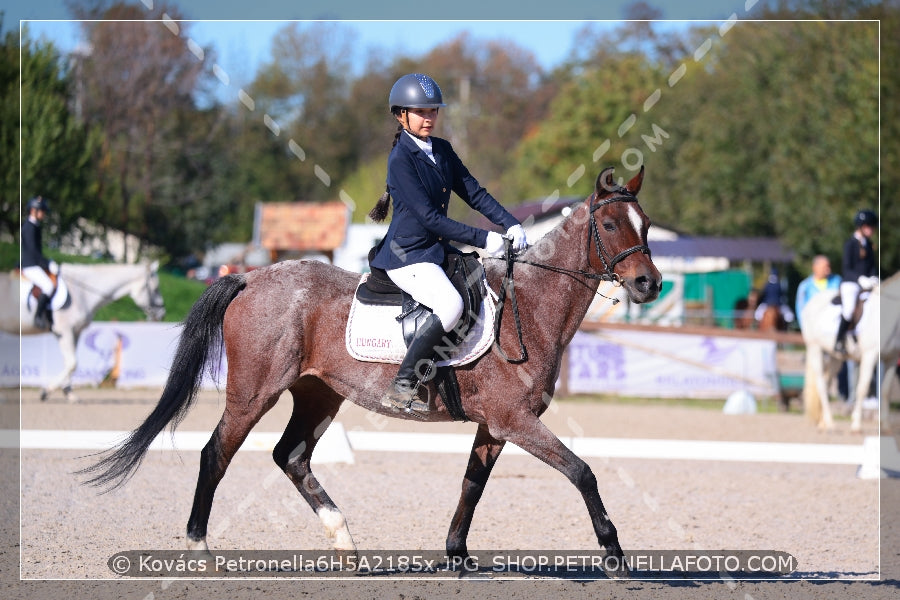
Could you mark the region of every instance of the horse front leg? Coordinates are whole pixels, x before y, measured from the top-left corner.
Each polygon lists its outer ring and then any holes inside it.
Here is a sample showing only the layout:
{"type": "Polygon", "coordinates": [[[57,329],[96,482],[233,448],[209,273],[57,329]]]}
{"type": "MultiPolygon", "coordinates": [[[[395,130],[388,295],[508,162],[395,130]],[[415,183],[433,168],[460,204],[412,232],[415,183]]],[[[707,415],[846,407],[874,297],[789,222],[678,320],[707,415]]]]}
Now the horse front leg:
{"type": "Polygon", "coordinates": [[[494,465],[506,443],[491,436],[486,425],[479,425],[476,433],[462,485],[462,491],[456,511],[452,519],[446,542],[447,557],[462,559],[468,559],[468,553],[466,541],[476,506],[482,495],[487,481],[494,465]]]}
{"type": "Polygon", "coordinates": [[[497,437],[513,443],[534,456],[563,473],[580,492],[586,505],[598,542],[606,551],[608,557],[615,557],[615,561],[603,560],[607,576],[612,578],[629,577],[629,568],[617,536],[617,531],[606,511],[599,493],[596,477],[588,465],[561,442],[536,415],[529,412],[514,417],[509,425],[503,427],[501,432],[491,428],[491,433],[497,437]],[[613,565],[617,568],[606,568],[613,565]]]}

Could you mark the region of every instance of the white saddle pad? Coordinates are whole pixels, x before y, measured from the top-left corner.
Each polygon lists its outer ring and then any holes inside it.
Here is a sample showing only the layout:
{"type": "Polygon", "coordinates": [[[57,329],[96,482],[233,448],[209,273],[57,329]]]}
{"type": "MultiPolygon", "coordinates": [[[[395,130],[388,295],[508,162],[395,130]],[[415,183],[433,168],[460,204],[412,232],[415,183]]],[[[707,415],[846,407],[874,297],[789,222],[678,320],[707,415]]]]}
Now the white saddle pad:
{"type": "MultiPolygon", "coordinates": [[[[31,291],[33,284],[26,278],[20,275],[21,282],[20,289],[20,301],[25,310],[26,314],[32,313],[36,308],[37,300],[31,296],[31,291]]],[[[57,282],[57,288],[50,302],[50,306],[51,310],[60,310],[65,307],[68,297],[68,290],[64,277],[58,277],[57,282]]]]}
{"type": "MultiPolygon", "coordinates": [[[[402,333],[401,325],[395,318],[401,314],[401,306],[380,306],[363,304],[354,296],[346,328],[346,348],[352,357],[361,361],[399,364],[405,356],[407,350],[402,333]]],[[[496,296],[487,285],[488,294],[483,300],[477,321],[472,327],[466,339],[452,353],[450,359],[437,361],[437,366],[451,366],[467,364],[478,358],[491,348],[493,341],[493,326],[496,296]]],[[[368,274],[363,274],[360,284],[367,280],[368,274]]]]}

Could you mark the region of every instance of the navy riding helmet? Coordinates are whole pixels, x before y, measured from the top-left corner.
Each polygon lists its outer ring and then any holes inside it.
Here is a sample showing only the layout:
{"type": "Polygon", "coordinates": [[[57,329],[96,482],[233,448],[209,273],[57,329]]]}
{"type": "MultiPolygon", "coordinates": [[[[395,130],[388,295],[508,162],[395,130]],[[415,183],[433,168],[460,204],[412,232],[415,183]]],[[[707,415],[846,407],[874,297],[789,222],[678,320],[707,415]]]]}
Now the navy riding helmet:
{"type": "Polygon", "coordinates": [[[427,75],[416,73],[405,75],[396,81],[389,94],[389,106],[392,113],[403,108],[437,108],[447,106],[443,102],[441,89],[435,81],[427,75]]]}
{"type": "Polygon", "coordinates": [[[877,226],[878,222],[877,215],[872,211],[867,209],[858,211],[855,217],[854,222],[855,227],[858,228],[864,225],[869,225],[873,227],[877,226]]]}

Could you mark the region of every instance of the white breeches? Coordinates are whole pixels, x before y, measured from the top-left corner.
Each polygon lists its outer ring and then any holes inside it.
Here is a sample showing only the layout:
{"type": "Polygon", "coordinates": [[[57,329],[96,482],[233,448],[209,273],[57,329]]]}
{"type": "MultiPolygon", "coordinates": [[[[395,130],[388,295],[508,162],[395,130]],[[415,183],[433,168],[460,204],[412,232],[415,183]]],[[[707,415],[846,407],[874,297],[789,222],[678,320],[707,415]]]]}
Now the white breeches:
{"type": "Polygon", "coordinates": [[[432,263],[415,263],[396,269],[387,270],[387,274],[395,284],[413,297],[417,302],[430,308],[440,320],[446,333],[451,331],[463,313],[463,302],[458,293],[440,266],[432,263]]]}
{"type": "Polygon", "coordinates": [[[853,313],[855,309],[860,287],[857,282],[845,281],[840,283],[841,309],[842,317],[849,321],[852,317],[853,313]]]}
{"type": "Polygon", "coordinates": [[[49,296],[52,295],[55,289],[51,279],[41,267],[36,265],[34,266],[26,267],[22,269],[22,272],[25,277],[35,285],[40,288],[43,293],[49,296]]]}

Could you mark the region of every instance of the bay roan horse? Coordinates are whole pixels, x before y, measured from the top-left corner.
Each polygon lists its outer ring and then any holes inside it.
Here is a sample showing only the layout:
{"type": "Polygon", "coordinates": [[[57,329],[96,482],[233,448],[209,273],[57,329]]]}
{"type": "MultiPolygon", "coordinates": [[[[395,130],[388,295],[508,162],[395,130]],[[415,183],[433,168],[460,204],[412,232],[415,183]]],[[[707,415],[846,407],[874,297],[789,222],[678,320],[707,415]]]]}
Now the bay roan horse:
{"type": "MultiPolygon", "coordinates": [[[[140,463],[151,442],[170,422],[174,428],[186,414],[198,389],[205,364],[215,360],[222,338],[228,363],[225,412],[200,456],[198,483],[187,527],[188,548],[207,551],[207,530],[214,493],[228,465],[252,428],[287,389],[293,397],[293,413],[272,456],[322,521],[336,550],[357,551],[343,516],[316,479],[309,466],[315,445],[345,399],[374,412],[402,418],[418,418],[382,407],[378,400],[396,373],[396,365],[357,362],[345,350],[345,328],[359,275],[319,262],[293,261],[219,279],[204,293],[187,316],[170,375],[159,402],[147,419],[122,442],[85,470],[94,485],[118,485],[126,481],[140,463]]],[[[620,283],[634,303],[653,301],[660,292],[661,277],[650,258],[647,237],[650,222],[637,203],[644,168],[623,187],[614,183],[610,167],[599,174],[593,194],[578,205],[564,221],[516,259],[513,276],[523,339],[529,357],[519,364],[505,360],[497,348],[457,370],[463,407],[468,418],[478,424],[458,503],[445,544],[449,557],[468,558],[466,540],[476,507],[492,469],[506,442],[511,442],[563,473],[582,494],[599,543],[621,568],[608,573],[617,577],[628,573],[615,528],[600,498],[596,479],[589,466],[562,443],[539,419],[553,396],[564,349],[575,334],[603,279],[620,283]]],[[[519,344],[510,296],[499,337],[501,347],[512,352],[519,344]]],[[[426,385],[436,408],[421,417],[428,422],[452,420],[432,384],[426,385]]],[[[507,269],[502,260],[486,261],[488,284],[497,291],[507,269]]]]}
{"type": "MultiPolygon", "coordinates": [[[[62,389],[68,401],[73,403],[77,399],[71,388],[71,377],[77,367],[76,350],[80,335],[89,325],[98,309],[125,296],[130,296],[138,307],[143,310],[149,319],[160,320],[165,314],[163,300],[159,290],[158,261],[151,264],[81,264],[67,263],[61,266],[60,275],[65,281],[70,300],[64,307],[53,311],[54,324],[52,330],[57,339],[63,358],[64,370],[46,384],[41,393],[41,399],[45,400],[52,392],[62,389]]],[[[11,273],[8,277],[0,277],[0,330],[13,334],[30,335],[45,333],[47,331],[35,329],[33,321],[34,312],[21,304],[22,292],[28,292],[32,286],[28,281],[20,281],[18,274],[11,273]],[[29,288],[22,290],[23,285],[29,288]]]]}

